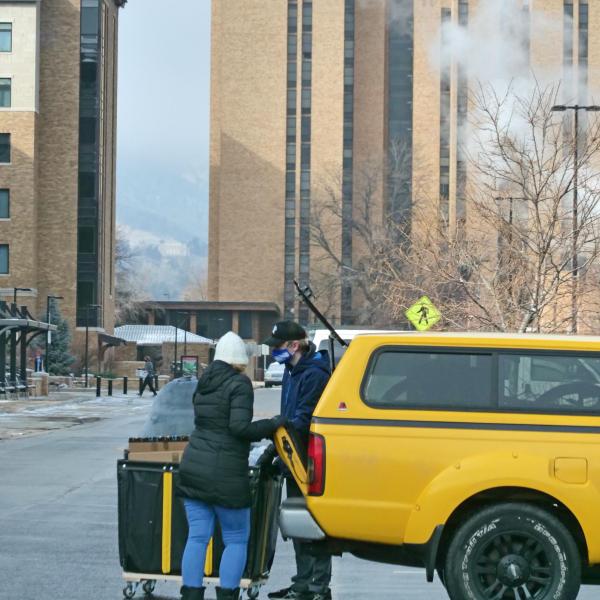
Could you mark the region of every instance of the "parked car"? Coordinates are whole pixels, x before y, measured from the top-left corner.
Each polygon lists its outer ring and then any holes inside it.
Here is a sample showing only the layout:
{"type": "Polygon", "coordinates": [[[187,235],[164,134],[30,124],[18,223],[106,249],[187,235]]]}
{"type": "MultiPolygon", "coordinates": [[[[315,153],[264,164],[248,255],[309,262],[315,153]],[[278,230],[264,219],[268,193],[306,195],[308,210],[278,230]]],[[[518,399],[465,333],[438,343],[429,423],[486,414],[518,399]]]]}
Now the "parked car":
{"type": "Polygon", "coordinates": [[[600,338],[522,335],[406,333],[356,335],[320,399],[312,421],[308,447],[287,427],[276,434],[278,450],[306,497],[286,500],[280,510],[282,535],[309,541],[335,554],[349,552],[363,558],[386,563],[424,567],[429,582],[438,572],[452,600],[514,599],[575,600],[581,583],[600,582],[600,413],[600,338]]]}
{"type": "MultiPolygon", "coordinates": [[[[311,340],[315,345],[318,351],[323,351],[330,352],[330,332],[326,329],[317,329],[310,332],[309,336],[311,340]]],[[[357,335],[365,333],[392,333],[392,331],[386,330],[351,329],[341,329],[336,331],[340,337],[349,345],[352,340],[357,335]]],[[[334,340],[334,350],[335,364],[337,365],[345,353],[348,346],[343,346],[336,340],[334,340]]]]}
{"type": "Polygon", "coordinates": [[[285,369],[285,365],[280,364],[276,362],[270,364],[265,372],[264,379],[265,387],[269,388],[275,385],[281,385],[285,369]]]}

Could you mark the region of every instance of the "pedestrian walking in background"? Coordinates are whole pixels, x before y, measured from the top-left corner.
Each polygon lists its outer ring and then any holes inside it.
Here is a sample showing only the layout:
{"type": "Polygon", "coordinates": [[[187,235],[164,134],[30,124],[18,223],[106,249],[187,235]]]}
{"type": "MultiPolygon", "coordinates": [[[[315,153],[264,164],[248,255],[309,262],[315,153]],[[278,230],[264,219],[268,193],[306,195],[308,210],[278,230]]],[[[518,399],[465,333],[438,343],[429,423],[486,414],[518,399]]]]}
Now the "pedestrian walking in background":
{"type": "Polygon", "coordinates": [[[193,397],[195,427],[181,461],[178,494],[183,497],[189,528],[188,538],[182,561],[182,600],[202,600],[204,596],[203,580],[207,546],[214,532],[215,520],[219,521],[225,547],[219,569],[221,587],[217,589],[217,600],[238,600],[240,595],[239,587],[247,559],[247,550],[250,533],[250,510],[251,502],[248,463],[251,442],[270,437],[286,420],[282,417],[253,421],[254,390],[250,379],[243,373],[248,363],[248,357],[243,339],[230,331],[218,341],[213,362],[201,376],[193,397]]]}
{"type": "Polygon", "coordinates": [[[150,356],[145,356],[145,376],[142,387],[139,393],[140,398],[142,396],[147,386],[148,386],[155,397],[157,393],[154,387],[155,369],[154,365],[150,356]]]}
{"type": "MultiPolygon", "coordinates": [[[[299,434],[307,446],[312,416],[321,395],[331,375],[327,354],[318,352],[314,344],[307,339],[306,331],[298,324],[292,321],[278,322],[274,327],[272,336],[263,343],[273,348],[272,355],[276,361],[286,366],[282,384],[281,413],[299,434]]],[[[294,546],[297,570],[290,587],[268,594],[268,598],[275,598],[309,600],[331,600],[330,584],[332,564],[331,556],[326,555],[317,557],[312,555],[308,544],[294,540],[294,546]]],[[[302,497],[301,491],[290,473],[286,473],[287,497],[302,497]]],[[[268,453],[262,461],[269,461],[268,453]]],[[[270,460],[276,454],[273,448],[270,460]]]]}

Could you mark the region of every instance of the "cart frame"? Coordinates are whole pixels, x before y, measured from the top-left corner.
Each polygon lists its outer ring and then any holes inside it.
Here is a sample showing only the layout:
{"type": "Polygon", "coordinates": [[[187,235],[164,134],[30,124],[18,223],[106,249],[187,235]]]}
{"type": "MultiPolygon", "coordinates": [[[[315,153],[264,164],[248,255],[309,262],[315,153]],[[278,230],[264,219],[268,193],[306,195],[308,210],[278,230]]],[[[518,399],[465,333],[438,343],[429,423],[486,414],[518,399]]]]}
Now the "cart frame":
{"type": "MultiPolygon", "coordinates": [[[[181,575],[173,575],[123,572],[122,575],[126,585],[123,589],[123,597],[128,600],[134,597],[140,585],[143,591],[146,596],[152,596],[157,582],[176,582],[181,584],[181,575]]],[[[240,585],[240,589],[246,592],[249,599],[254,600],[259,597],[260,589],[267,581],[266,577],[258,580],[242,579],[240,585]]],[[[204,585],[213,585],[218,586],[220,582],[219,578],[206,577],[204,580],[204,585]]]]}

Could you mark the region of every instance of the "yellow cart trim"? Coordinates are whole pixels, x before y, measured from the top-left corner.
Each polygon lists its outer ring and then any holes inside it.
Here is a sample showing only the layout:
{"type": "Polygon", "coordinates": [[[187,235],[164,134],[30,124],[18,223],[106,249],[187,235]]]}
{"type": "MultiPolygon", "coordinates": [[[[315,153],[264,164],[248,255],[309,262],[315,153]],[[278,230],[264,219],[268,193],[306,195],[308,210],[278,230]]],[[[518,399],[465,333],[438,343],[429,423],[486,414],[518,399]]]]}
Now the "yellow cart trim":
{"type": "Polygon", "coordinates": [[[211,538],[207,547],[205,565],[205,576],[210,577],[213,572],[213,538],[211,538]]]}
{"type": "Polygon", "coordinates": [[[172,528],[172,498],[173,494],[172,483],[172,473],[166,471],[163,475],[163,503],[162,526],[162,570],[163,574],[168,574],[171,570],[171,550],[172,528]]]}

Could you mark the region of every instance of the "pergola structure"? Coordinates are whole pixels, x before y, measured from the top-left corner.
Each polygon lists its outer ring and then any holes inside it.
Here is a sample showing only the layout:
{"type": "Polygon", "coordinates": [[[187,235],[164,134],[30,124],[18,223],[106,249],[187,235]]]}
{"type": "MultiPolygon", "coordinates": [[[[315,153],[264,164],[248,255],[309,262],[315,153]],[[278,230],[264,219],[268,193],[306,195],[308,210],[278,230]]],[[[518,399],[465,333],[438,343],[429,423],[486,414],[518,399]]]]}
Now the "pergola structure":
{"type": "Polygon", "coordinates": [[[57,326],[42,322],[32,317],[26,306],[19,307],[15,304],[0,301],[0,385],[6,381],[7,374],[6,369],[7,347],[10,342],[10,354],[9,358],[10,380],[14,386],[18,374],[22,382],[26,381],[27,375],[27,349],[34,338],[48,332],[57,330],[57,326]],[[17,372],[17,350],[19,354],[19,371],[17,372]]]}

